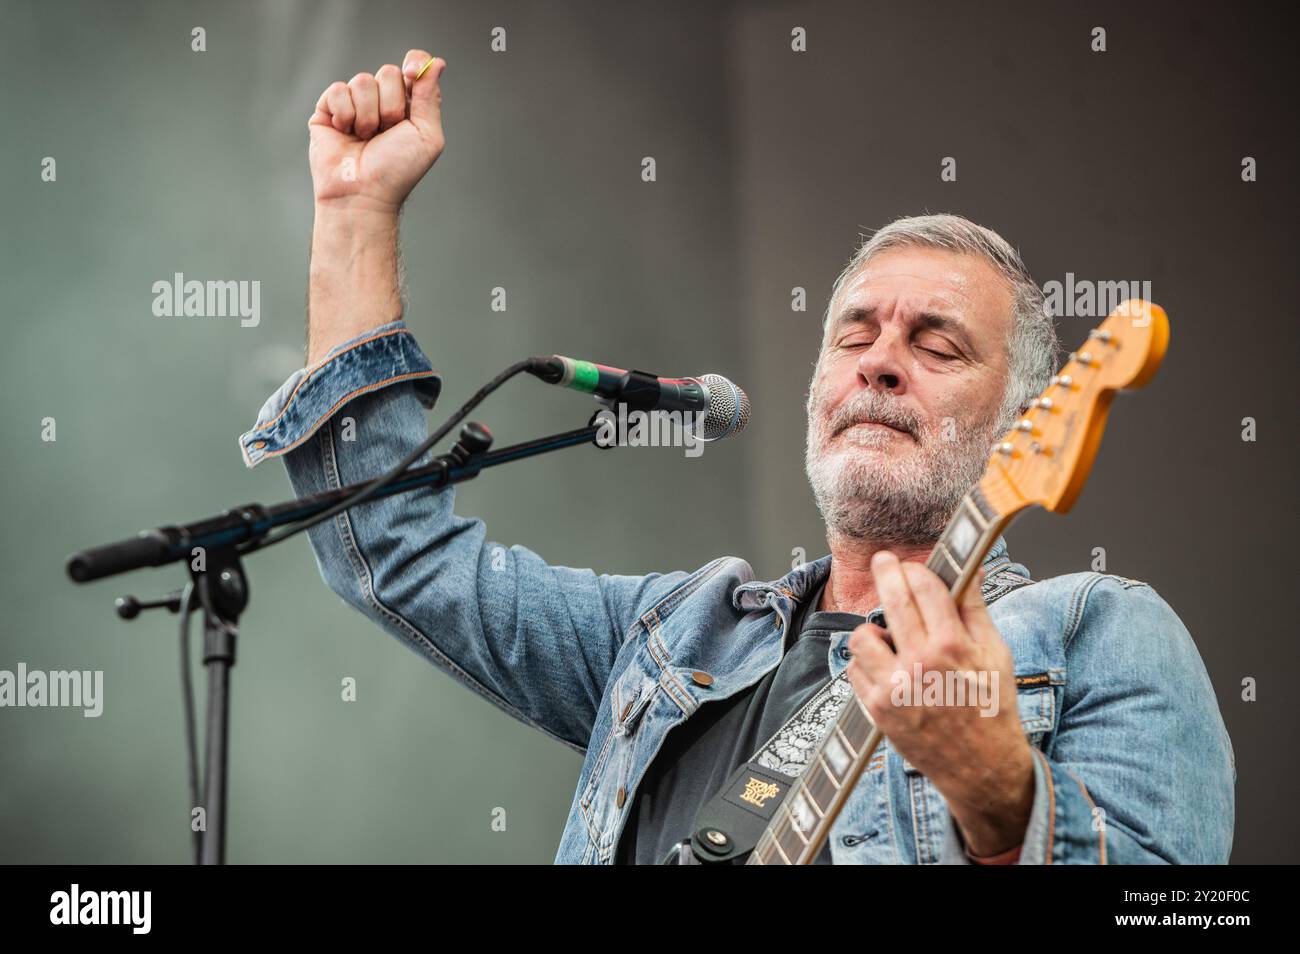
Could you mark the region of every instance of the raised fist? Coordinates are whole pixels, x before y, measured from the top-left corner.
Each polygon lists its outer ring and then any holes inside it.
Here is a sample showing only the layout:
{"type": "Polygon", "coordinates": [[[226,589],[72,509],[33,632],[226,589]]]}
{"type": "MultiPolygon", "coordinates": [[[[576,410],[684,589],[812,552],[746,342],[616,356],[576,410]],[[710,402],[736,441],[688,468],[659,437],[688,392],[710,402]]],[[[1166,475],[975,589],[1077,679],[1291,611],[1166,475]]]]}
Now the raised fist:
{"type": "Polygon", "coordinates": [[[335,82],[323,92],[308,123],[310,136],[309,161],[316,203],[396,213],[407,196],[440,155],[445,143],[442,125],[440,79],[447,63],[439,58],[417,81],[415,77],[432,57],[424,51],[413,49],[406,54],[401,68],[389,63],[373,74],[359,73],[347,83],[335,82]]]}

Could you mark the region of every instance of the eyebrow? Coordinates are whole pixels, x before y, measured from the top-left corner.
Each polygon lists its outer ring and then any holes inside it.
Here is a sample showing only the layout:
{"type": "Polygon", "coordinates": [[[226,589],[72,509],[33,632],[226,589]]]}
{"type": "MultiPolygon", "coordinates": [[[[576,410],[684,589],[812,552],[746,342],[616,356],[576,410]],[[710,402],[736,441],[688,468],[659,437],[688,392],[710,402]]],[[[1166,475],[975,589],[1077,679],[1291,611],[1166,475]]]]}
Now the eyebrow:
{"type": "MultiPolygon", "coordinates": [[[[973,357],[979,355],[979,349],[961,321],[933,312],[923,312],[918,319],[918,324],[921,328],[945,332],[953,336],[966,353],[973,357]]],[[[839,331],[842,325],[864,323],[874,319],[875,307],[854,307],[843,310],[835,320],[831,330],[833,334],[839,331]]]]}

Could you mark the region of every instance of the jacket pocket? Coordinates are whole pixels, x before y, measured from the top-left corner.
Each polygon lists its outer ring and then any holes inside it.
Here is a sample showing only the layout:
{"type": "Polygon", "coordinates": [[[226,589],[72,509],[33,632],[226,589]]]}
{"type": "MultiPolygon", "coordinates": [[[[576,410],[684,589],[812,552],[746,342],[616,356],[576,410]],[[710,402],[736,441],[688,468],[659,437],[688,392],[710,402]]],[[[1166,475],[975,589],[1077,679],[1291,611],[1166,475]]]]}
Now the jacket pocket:
{"type": "Polygon", "coordinates": [[[1030,743],[1040,748],[1043,736],[1055,726],[1055,695],[1051,685],[1026,687],[1018,678],[1017,701],[1022,727],[1030,743]]]}

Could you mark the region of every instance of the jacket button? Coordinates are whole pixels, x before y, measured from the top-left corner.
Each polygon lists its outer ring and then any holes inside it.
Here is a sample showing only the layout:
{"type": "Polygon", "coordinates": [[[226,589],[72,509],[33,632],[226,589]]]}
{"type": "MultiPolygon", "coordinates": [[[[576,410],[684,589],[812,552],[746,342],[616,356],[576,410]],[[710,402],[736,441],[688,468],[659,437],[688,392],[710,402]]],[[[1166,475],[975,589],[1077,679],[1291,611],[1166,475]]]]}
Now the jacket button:
{"type": "Polygon", "coordinates": [[[624,787],[620,786],[617,791],[616,798],[616,807],[621,810],[624,805],[626,800],[626,791],[624,787]]]}
{"type": "Polygon", "coordinates": [[[709,673],[702,671],[694,671],[691,675],[692,681],[696,684],[703,687],[707,687],[712,685],[714,681],[713,677],[709,673]]]}

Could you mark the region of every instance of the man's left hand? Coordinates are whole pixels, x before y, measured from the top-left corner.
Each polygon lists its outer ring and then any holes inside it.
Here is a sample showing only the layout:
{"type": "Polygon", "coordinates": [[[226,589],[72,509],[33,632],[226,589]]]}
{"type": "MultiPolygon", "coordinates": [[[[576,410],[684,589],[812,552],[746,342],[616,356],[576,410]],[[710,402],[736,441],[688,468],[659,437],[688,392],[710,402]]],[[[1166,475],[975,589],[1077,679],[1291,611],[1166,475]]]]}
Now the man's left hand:
{"type": "Polygon", "coordinates": [[[968,587],[961,605],[955,604],[946,585],[933,571],[916,562],[903,562],[886,550],[873,555],[872,570],[889,631],[869,623],[858,626],[848,642],[853,656],[846,673],[859,698],[893,747],[941,791],[972,855],[987,856],[1008,850],[1022,843],[1034,797],[1033,750],[1020,724],[1012,653],[990,618],[981,594],[982,570],[968,587]],[[934,704],[934,681],[938,680],[939,704],[934,704]],[[953,696],[958,688],[966,698],[953,696]]]}

